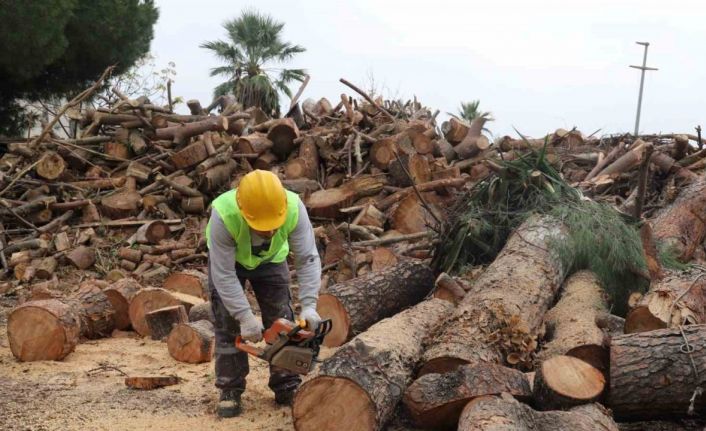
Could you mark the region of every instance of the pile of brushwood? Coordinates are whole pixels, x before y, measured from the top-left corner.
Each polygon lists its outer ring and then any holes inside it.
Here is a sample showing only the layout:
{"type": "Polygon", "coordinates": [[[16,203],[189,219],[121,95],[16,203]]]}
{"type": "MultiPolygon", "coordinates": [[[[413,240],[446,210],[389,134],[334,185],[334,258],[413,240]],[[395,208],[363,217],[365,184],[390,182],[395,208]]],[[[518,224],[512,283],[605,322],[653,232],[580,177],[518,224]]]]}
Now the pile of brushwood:
{"type": "Polygon", "coordinates": [[[515,429],[608,429],[663,426],[702,417],[706,412],[702,391],[706,378],[706,269],[703,243],[706,232],[706,151],[699,135],[585,136],[577,130],[559,129],[540,139],[501,137],[493,141],[483,134],[486,116],[468,122],[455,118],[437,125],[437,114],[414,99],[404,103],[374,97],[341,79],[359,98],[343,93],[335,105],[324,99],[293,100],[285,118],[269,118],[257,108],[245,109],[231,97],[220,97],[204,108],[197,100],[188,101],[190,115],[177,114],[142,97],[131,99],[117,91],[99,107],[87,103],[104,78],[64,106],[39,135],[0,140],[4,153],[0,159],[0,235],[1,295],[16,303],[6,322],[10,349],[19,361],[62,360],[83,340],[123,335],[128,330],[163,341],[174,360],[191,363],[211,361],[215,344],[208,296],[204,231],[212,200],[253,169],[269,169],[302,198],[313,221],[324,270],[318,312],[335,323],[324,344],[337,349],[299,389],[292,412],[296,429],[382,429],[393,420],[405,427],[470,430],[515,429]],[[70,137],[58,137],[53,126],[65,122],[70,137]]]}

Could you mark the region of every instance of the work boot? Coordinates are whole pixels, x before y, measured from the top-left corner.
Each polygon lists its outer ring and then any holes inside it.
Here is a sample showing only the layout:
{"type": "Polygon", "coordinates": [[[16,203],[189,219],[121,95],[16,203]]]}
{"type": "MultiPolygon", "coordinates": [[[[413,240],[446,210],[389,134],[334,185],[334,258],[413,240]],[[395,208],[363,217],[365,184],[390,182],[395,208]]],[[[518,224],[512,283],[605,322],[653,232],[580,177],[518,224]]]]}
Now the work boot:
{"type": "Polygon", "coordinates": [[[292,406],[293,401],[296,391],[297,390],[289,390],[285,391],[275,392],[275,401],[278,405],[287,406],[292,406]]]}
{"type": "Polygon", "coordinates": [[[234,417],[240,415],[242,410],[241,401],[241,393],[230,390],[223,390],[221,393],[220,399],[217,406],[217,413],[219,417],[226,418],[234,417]]]}

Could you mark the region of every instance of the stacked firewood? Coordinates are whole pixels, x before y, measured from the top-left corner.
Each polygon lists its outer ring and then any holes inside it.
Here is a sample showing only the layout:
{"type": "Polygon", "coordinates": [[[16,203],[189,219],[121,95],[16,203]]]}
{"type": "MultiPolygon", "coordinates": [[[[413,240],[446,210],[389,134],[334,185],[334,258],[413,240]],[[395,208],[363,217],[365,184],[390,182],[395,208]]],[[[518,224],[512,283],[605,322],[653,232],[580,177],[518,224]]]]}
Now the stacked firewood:
{"type": "MultiPolygon", "coordinates": [[[[80,339],[107,337],[128,330],[166,342],[171,356],[188,364],[212,360],[213,326],[207,292],[205,229],[210,202],[254,168],[277,172],[286,187],[300,195],[313,219],[324,271],[318,312],[334,324],[324,344],[338,349],[301,388],[292,409],[296,429],[383,429],[392,419],[431,429],[618,429],[614,420],[643,420],[706,413],[700,391],[705,376],[701,347],[706,336],[703,271],[696,265],[688,272],[661,268],[654,242],[666,245],[682,263],[706,260],[702,244],[706,231],[706,182],[701,174],[706,156],[701,137],[686,135],[584,137],[579,131],[559,129],[540,139],[502,137],[492,142],[484,134],[485,116],[468,122],[455,117],[437,126],[436,114],[415,100],[403,104],[371,97],[342,79],[361,99],[343,93],[335,106],[325,98],[294,103],[284,118],[270,119],[256,107],[244,110],[230,97],[220,97],[205,109],[197,100],[187,102],[191,115],[179,115],[144,98],[132,100],[118,93],[107,107],[67,111],[78,137],[63,140],[47,133],[28,141],[5,141],[6,152],[0,159],[0,262],[4,271],[0,294],[16,296],[20,305],[8,316],[9,347],[19,360],[62,359],[72,352],[80,339]],[[608,202],[633,217],[649,219],[642,229],[650,291],[631,297],[631,310],[624,320],[612,315],[601,284],[589,270],[571,274],[550,251],[550,242],[567,237],[562,222],[541,215],[530,217],[508,238],[503,249],[487,267],[467,268],[462,275],[435,274],[428,261],[457,196],[486,179],[507,174],[505,162],[520,159],[532,152],[542,152],[566,181],[594,200],[608,202]]],[[[538,173],[527,185],[551,188],[538,173]]]]}

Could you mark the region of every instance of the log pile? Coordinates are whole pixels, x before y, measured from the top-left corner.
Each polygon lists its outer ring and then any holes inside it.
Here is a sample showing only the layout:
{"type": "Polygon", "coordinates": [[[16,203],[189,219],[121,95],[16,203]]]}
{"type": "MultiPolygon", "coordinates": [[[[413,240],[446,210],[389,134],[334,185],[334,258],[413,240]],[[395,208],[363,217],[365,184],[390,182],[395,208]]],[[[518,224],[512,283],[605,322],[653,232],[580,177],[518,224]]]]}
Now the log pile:
{"type": "MultiPolygon", "coordinates": [[[[172,358],[185,363],[210,362],[214,349],[213,315],[208,300],[204,230],[211,201],[254,169],[271,170],[302,199],[315,226],[316,239],[324,268],[318,312],[335,323],[324,344],[337,348],[302,385],[293,404],[295,429],[384,429],[391,421],[428,429],[488,430],[513,429],[618,429],[614,421],[675,420],[706,415],[703,398],[705,321],[704,286],[706,219],[706,155],[701,138],[692,135],[584,136],[579,131],[559,129],[538,139],[504,137],[491,141],[483,133],[486,119],[436,121],[437,114],[414,100],[403,104],[370,96],[344,80],[340,81],[362,98],[343,94],[336,106],[324,98],[297,103],[286,118],[269,118],[256,108],[244,110],[229,97],[207,107],[189,100],[190,115],[179,114],[141,98],[133,100],[120,95],[105,106],[73,112],[73,136],[61,139],[48,131],[37,138],[2,140],[5,152],[0,158],[0,293],[18,301],[6,324],[10,350],[19,361],[62,360],[84,339],[98,339],[126,329],[163,342],[172,358]],[[581,190],[580,198],[611,205],[633,222],[640,221],[645,267],[629,269],[651,285],[647,291],[632,296],[626,320],[609,313],[616,309],[597,274],[563,261],[553,247],[569,238],[570,228],[563,219],[542,213],[527,217],[504,237],[493,254],[487,244],[475,244],[490,258],[485,265],[442,273],[429,263],[457,200],[484,187],[491,199],[507,199],[508,189],[495,188],[494,178],[522,177],[520,190],[581,190]],[[551,181],[535,165],[519,176],[506,162],[524,160],[540,151],[561,183],[551,181]]],[[[454,235],[473,235],[471,229],[454,235]]]]}

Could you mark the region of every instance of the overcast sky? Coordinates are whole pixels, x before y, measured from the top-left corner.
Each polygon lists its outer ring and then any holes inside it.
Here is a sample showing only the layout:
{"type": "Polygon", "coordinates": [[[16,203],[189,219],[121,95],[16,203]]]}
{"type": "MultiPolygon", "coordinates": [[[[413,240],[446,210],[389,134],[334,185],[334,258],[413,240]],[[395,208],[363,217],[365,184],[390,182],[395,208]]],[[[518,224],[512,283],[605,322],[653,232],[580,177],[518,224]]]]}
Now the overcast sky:
{"type": "Polygon", "coordinates": [[[659,71],[647,72],[640,130],[644,132],[692,132],[696,124],[706,125],[706,22],[706,1],[595,1],[495,1],[283,0],[231,1],[156,0],[161,12],[152,46],[158,66],[174,60],[177,71],[173,93],[186,99],[197,98],[205,105],[211,101],[212,88],[220,81],[209,77],[209,69],[220,64],[208,51],[198,47],[204,41],[227,37],[221,24],[250,6],[286,23],[283,39],[304,46],[308,52],[298,55],[289,66],[306,68],[312,77],[303,97],[328,97],[335,105],[342,92],[351,92],[337,81],[342,77],[368,88],[372,77],[385,97],[410,98],[415,94],[426,106],[456,112],[459,102],[480,98],[482,110],[491,111],[496,120],[489,126],[494,135],[514,134],[513,127],[530,136],[539,136],[551,130],[576,126],[587,135],[601,128],[603,133],[633,131],[640,74],[628,64],[642,64],[643,48],[634,41],[649,41],[648,66],[659,67],[659,71]]]}

